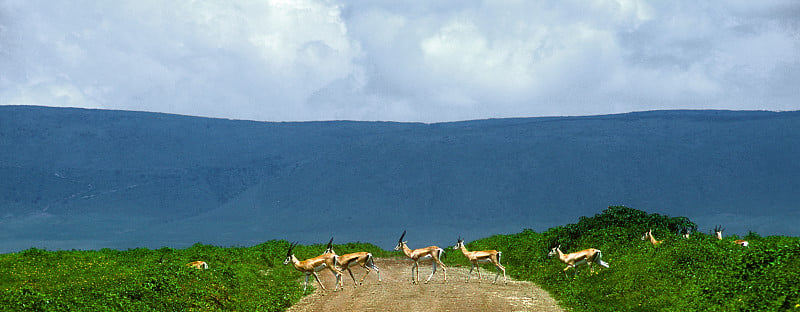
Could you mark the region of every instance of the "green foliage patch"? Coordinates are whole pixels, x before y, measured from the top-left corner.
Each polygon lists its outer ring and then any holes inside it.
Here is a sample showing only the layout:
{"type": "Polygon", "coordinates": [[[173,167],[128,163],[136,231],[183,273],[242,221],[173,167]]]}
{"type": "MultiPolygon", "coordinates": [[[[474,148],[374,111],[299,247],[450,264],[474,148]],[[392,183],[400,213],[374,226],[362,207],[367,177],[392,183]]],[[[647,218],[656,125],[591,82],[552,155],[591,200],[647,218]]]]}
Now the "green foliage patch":
{"type": "MultiPolygon", "coordinates": [[[[552,228],[542,233],[527,230],[511,235],[497,235],[468,243],[467,248],[471,250],[497,249],[503,252],[502,262],[510,275],[518,279],[533,281],[546,289],[564,306],[575,311],[780,311],[785,310],[800,311],[800,251],[800,238],[779,236],[761,237],[753,233],[744,238],[750,242],[749,248],[731,243],[735,236],[719,240],[714,236],[696,232],[696,225],[684,217],[673,218],[621,206],[614,206],[593,217],[581,217],[578,223],[552,228]],[[589,248],[601,249],[604,261],[610,263],[610,268],[595,267],[595,274],[591,274],[585,265],[579,266],[577,277],[570,268],[566,277],[562,270],[567,266],[554,257],[546,257],[550,247],[560,243],[565,254],[589,248]],[[651,227],[656,238],[665,242],[655,246],[639,238],[651,227]],[[678,234],[688,229],[694,233],[687,239],[678,234]]],[[[467,264],[465,257],[451,257],[450,264],[467,264]]],[[[483,265],[484,269],[495,270],[489,265],[483,265]]]]}
{"type": "MultiPolygon", "coordinates": [[[[731,243],[735,236],[719,240],[714,236],[696,232],[698,226],[686,218],[652,214],[622,206],[614,206],[592,217],[581,217],[577,223],[553,228],[541,233],[529,230],[509,235],[497,235],[470,242],[465,246],[470,250],[502,250],[501,261],[511,277],[535,282],[549,291],[564,307],[578,311],[800,311],[800,238],[777,236],[764,237],[751,233],[745,237],[750,243],[748,248],[731,243]],[[610,268],[597,267],[593,275],[585,266],[580,266],[577,276],[571,270],[564,274],[565,264],[546,254],[557,243],[566,254],[591,247],[599,249],[610,268]],[[639,238],[649,229],[664,243],[655,246],[639,238]],[[687,230],[694,233],[687,239],[678,234],[687,230]]],[[[33,248],[17,253],[0,255],[0,306],[18,311],[283,311],[302,297],[302,274],[283,262],[289,243],[283,240],[266,242],[257,246],[224,248],[200,244],[184,249],[163,248],[154,250],[140,248],[123,251],[108,249],[93,251],[49,251],[33,248]],[[208,271],[185,267],[187,262],[201,260],[209,264],[208,271]]],[[[360,251],[372,252],[375,257],[399,256],[399,252],[383,250],[371,244],[357,242],[333,246],[338,254],[360,251]]],[[[324,244],[297,247],[294,251],[299,260],[317,256],[325,250],[324,244]]],[[[444,261],[450,265],[469,266],[468,260],[457,251],[450,249],[444,261]]],[[[481,268],[493,274],[495,269],[488,263],[481,268]]]]}
{"type": "MultiPolygon", "coordinates": [[[[163,248],[155,250],[140,248],[123,251],[104,249],[97,251],[49,251],[33,248],[17,253],[0,255],[0,306],[17,311],[206,311],[220,310],[241,311],[283,311],[302,297],[302,286],[298,281],[302,274],[290,266],[282,263],[289,245],[287,241],[269,241],[256,246],[224,248],[200,244],[184,249],[163,248]],[[187,267],[186,263],[200,259],[208,263],[209,270],[199,270],[187,267]]],[[[351,243],[337,248],[344,252],[350,250],[369,251],[378,256],[390,254],[371,244],[351,243]]],[[[317,256],[325,249],[324,245],[297,246],[295,253],[299,259],[317,256]]]]}

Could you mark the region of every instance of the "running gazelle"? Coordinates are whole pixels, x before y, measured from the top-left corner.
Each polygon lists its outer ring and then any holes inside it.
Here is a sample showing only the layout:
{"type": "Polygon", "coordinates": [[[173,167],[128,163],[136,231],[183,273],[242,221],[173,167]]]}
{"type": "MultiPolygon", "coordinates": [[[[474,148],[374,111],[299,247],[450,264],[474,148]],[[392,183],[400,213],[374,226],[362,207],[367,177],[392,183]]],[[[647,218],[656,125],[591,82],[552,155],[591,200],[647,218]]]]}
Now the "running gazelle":
{"type": "Polygon", "coordinates": [[[649,238],[650,243],[655,246],[662,243],[665,240],[656,240],[652,233],[652,229],[649,229],[648,231],[644,233],[644,234],[641,238],[641,240],[648,240],[649,238]]]}
{"type": "Polygon", "coordinates": [[[560,249],[561,245],[559,244],[551,249],[547,256],[552,256],[557,255],[560,261],[568,265],[563,271],[566,277],[566,271],[571,268],[575,268],[575,276],[577,276],[577,266],[585,263],[589,268],[592,273],[594,270],[592,266],[595,262],[604,267],[608,268],[610,265],[602,260],[602,252],[598,249],[591,248],[568,254],[564,254],[560,249]]]}
{"type": "MultiPolygon", "coordinates": [[[[361,285],[366,277],[370,272],[370,268],[374,270],[378,276],[378,282],[381,283],[380,270],[374,263],[374,259],[372,254],[368,252],[356,252],[338,256],[339,265],[344,269],[341,270],[347,270],[354,282],[354,287],[361,285]],[[367,271],[357,284],[350,267],[357,264],[367,271]]],[[[333,236],[327,246],[327,248],[324,254],[336,254],[332,248],[333,236]]]]}
{"type": "Polygon", "coordinates": [[[340,286],[343,288],[341,277],[341,271],[337,268],[338,264],[338,256],[334,254],[325,254],[312,258],[300,262],[294,255],[293,250],[297,245],[297,243],[291,243],[284,261],[284,265],[291,263],[299,271],[305,274],[304,288],[303,291],[305,293],[307,286],[309,275],[313,275],[316,280],[322,289],[325,290],[324,286],[319,279],[316,272],[326,269],[330,270],[336,278],[336,285],[334,291],[337,291],[340,286]]]}
{"type": "Polygon", "coordinates": [[[495,284],[501,271],[502,271],[504,278],[504,284],[507,284],[506,273],[505,268],[500,263],[502,252],[495,250],[473,251],[468,251],[464,245],[464,241],[460,236],[457,243],[452,249],[460,249],[464,255],[468,258],[472,265],[465,282],[469,282],[473,269],[477,269],[479,284],[481,281],[480,264],[487,263],[492,263],[497,269],[497,273],[493,282],[491,283],[495,284]]]}
{"type": "Polygon", "coordinates": [[[444,250],[442,248],[435,246],[431,246],[412,250],[407,246],[407,242],[403,241],[406,231],[404,231],[400,237],[395,250],[402,250],[407,257],[414,261],[412,268],[412,284],[419,284],[419,261],[421,260],[432,259],[432,272],[425,282],[427,284],[436,272],[437,264],[439,264],[442,268],[444,276],[444,282],[446,283],[447,272],[446,271],[446,266],[440,261],[440,257],[444,254],[444,250]],[[415,272],[416,274],[416,280],[415,277],[415,272]]]}

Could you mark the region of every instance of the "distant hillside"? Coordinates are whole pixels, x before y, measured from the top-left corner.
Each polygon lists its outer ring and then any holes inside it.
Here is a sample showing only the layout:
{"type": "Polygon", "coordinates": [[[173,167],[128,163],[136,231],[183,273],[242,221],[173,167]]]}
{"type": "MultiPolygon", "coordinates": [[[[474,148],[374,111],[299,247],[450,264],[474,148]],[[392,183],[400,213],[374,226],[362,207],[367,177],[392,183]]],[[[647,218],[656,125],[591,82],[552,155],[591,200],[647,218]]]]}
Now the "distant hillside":
{"type": "Polygon", "coordinates": [[[579,216],[592,215],[611,205],[624,205],[654,213],[689,217],[707,231],[717,223],[727,227],[726,235],[751,232],[799,236],[800,206],[800,112],[664,111],[582,117],[499,119],[435,124],[347,121],[279,123],[224,120],[152,113],[0,105],[0,227],[0,253],[35,247],[72,249],[187,246],[197,242],[224,245],[251,245],[276,237],[316,244],[334,234],[339,241],[364,241],[390,248],[404,229],[410,246],[451,245],[459,235],[471,239],[528,228],[539,230],[575,221],[579,216]]]}

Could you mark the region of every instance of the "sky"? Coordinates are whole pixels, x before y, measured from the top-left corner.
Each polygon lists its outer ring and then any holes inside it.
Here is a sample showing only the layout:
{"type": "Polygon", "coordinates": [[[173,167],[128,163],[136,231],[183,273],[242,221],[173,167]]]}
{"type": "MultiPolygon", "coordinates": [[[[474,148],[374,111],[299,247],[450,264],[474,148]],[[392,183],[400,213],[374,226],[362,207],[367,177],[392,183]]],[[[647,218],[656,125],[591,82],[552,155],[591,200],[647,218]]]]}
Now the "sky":
{"type": "Polygon", "coordinates": [[[594,115],[665,109],[800,110],[800,0],[664,1],[609,0],[507,1],[442,0],[438,1],[364,0],[344,1],[128,0],[100,1],[0,0],[0,105],[32,105],[149,111],[222,118],[270,121],[345,120],[432,122],[514,117],[594,115]]]}

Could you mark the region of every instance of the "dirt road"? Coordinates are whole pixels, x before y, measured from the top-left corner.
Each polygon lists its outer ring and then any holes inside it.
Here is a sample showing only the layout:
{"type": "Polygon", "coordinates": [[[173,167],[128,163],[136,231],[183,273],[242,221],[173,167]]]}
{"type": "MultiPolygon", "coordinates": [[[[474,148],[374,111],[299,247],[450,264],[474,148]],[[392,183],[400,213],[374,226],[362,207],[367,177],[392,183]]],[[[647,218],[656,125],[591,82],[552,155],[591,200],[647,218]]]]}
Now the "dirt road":
{"type": "MultiPolygon", "coordinates": [[[[388,259],[375,259],[375,263],[381,270],[382,283],[378,284],[377,274],[373,271],[367,277],[363,285],[354,288],[352,280],[346,270],[343,276],[345,289],[337,292],[332,292],[335,283],[333,275],[327,270],[319,273],[327,291],[318,289],[312,294],[303,298],[300,302],[287,310],[292,312],[309,311],[455,311],[463,312],[474,311],[563,311],[546,291],[529,282],[509,280],[508,285],[503,285],[501,274],[497,284],[490,284],[495,274],[495,270],[482,270],[483,280],[478,284],[475,271],[469,283],[464,282],[470,267],[448,267],[447,273],[448,281],[444,284],[441,268],[439,268],[429,284],[412,285],[410,275],[412,261],[392,258],[388,259]]],[[[431,271],[430,261],[420,265],[420,279],[423,283],[431,271]]],[[[360,267],[355,266],[351,268],[357,280],[361,278],[365,271],[360,267]]],[[[310,281],[316,284],[311,276],[310,281]]]]}

